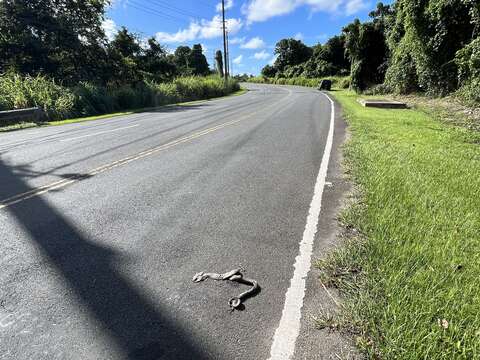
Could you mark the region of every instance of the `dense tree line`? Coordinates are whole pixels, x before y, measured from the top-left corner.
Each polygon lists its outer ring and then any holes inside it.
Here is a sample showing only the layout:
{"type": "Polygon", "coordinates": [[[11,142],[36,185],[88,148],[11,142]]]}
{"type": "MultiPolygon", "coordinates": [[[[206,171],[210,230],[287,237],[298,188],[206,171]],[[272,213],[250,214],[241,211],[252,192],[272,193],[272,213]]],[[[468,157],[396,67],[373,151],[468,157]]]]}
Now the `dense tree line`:
{"type": "Polygon", "coordinates": [[[2,0],[0,4],[0,74],[10,72],[26,75],[36,75],[40,74],[56,79],[66,85],[72,86],[82,81],[88,81],[103,85],[116,85],[131,84],[144,80],[152,80],[158,82],[170,80],[177,76],[196,75],[206,75],[210,73],[209,65],[200,44],[191,47],[181,46],[172,54],[154,38],[143,40],[136,34],[130,32],[125,28],[120,29],[112,41],[108,41],[102,27],[105,10],[110,0],[89,0],[85,1],[69,0],[2,0]]]}
{"type": "Polygon", "coordinates": [[[456,90],[469,100],[480,101],[480,0],[397,0],[393,5],[378,4],[376,9],[370,13],[371,20],[363,23],[356,20],[344,27],[341,34],[330,39],[323,45],[308,47],[299,40],[291,39],[284,39],[278,42],[275,51],[277,58],[273,66],[268,65],[261,71],[264,77],[288,78],[300,77],[311,78],[339,75],[350,75],[352,88],[357,91],[362,91],[375,86],[379,91],[391,91],[399,93],[424,92],[434,95],[444,95],[456,90]]]}
{"type": "Polygon", "coordinates": [[[262,70],[262,75],[268,77],[297,77],[301,76],[309,78],[315,78],[324,76],[345,75],[349,73],[350,67],[350,62],[345,53],[345,36],[336,36],[327,41],[325,45],[319,44],[313,47],[306,46],[302,41],[294,39],[284,39],[278,42],[275,48],[275,53],[277,57],[273,65],[267,65],[262,70]]]}

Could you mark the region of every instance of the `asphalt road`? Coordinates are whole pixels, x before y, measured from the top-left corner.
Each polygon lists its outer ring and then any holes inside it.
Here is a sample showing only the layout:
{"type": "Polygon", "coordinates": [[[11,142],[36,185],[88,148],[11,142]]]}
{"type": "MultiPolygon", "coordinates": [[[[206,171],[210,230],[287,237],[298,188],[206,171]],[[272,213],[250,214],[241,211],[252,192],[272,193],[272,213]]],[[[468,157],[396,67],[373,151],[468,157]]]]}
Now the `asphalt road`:
{"type": "Polygon", "coordinates": [[[13,132],[0,135],[0,359],[267,359],[282,316],[286,293],[291,281],[329,131],[332,108],[327,97],[315,90],[292,87],[247,85],[250,91],[245,95],[105,120],[13,132]],[[191,279],[199,271],[224,272],[240,266],[245,269],[245,275],[258,281],[262,288],[261,293],[247,301],[243,311],[229,312],[228,299],[244,290],[243,286],[230,283],[209,281],[195,285],[191,279]]]}

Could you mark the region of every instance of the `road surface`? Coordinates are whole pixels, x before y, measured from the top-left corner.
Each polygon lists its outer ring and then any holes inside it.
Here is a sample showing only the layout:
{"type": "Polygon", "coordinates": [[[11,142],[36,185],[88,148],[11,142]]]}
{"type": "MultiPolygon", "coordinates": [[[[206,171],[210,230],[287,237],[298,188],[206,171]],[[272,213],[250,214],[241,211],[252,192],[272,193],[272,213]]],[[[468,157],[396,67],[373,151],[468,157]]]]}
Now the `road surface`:
{"type": "MultiPolygon", "coordinates": [[[[294,267],[301,243],[316,224],[318,217],[308,215],[321,199],[325,177],[318,175],[322,164],[331,157],[324,152],[331,147],[332,104],[326,96],[313,89],[249,84],[245,95],[103,120],[0,134],[0,339],[0,359],[269,359],[275,341],[281,348],[285,336],[301,347],[303,330],[298,332],[288,315],[300,310],[302,299],[293,299],[290,308],[285,308],[286,294],[305,284],[305,276],[293,281],[294,275],[302,275],[294,267]],[[210,281],[194,285],[190,279],[199,271],[224,272],[242,266],[247,277],[256,279],[262,287],[261,293],[246,302],[244,311],[229,312],[228,299],[244,290],[241,285],[210,281]]],[[[321,212],[320,226],[334,221],[328,200],[321,212]]],[[[310,266],[311,251],[307,249],[297,266],[310,266]]],[[[323,243],[321,229],[316,235],[314,249],[323,243]]],[[[339,141],[335,133],[332,152],[335,159],[339,141]]],[[[309,350],[296,349],[297,358],[313,358],[302,353],[309,350]]]]}

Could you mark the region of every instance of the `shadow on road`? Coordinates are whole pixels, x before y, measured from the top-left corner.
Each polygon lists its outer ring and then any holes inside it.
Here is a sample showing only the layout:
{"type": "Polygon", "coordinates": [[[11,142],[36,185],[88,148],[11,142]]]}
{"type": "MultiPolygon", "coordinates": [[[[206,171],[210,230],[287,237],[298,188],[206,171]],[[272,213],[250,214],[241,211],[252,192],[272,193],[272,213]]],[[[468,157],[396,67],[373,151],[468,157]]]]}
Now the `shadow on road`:
{"type": "MultiPolygon", "coordinates": [[[[142,109],[134,111],[129,115],[121,115],[103,119],[105,121],[99,121],[102,119],[95,120],[74,122],[70,124],[66,123],[61,126],[69,125],[66,130],[60,131],[56,131],[52,134],[35,136],[30,138],[26,141],[22,141],[16,144],[16,143],[4,145],[0,142],[0,153],[18,148],[19,147],[24,147],[37,140],[54,141],[62,136],[67,134],[71,136],[76,134],[81,133],[85,130],[82,126],[88,124],[90,130],[93,129],[107,127],[116,121],[126,116],[135,116],[135,120],[139,120],[145,118],[157,113],[159,114],[180,113],[186,112],[191,110],[202,109],[211,106],[210,104],[188,104],[184,105],[179,105],[165,106],[156,108],[142,109]]],[[[43,127],[48,127],[48,123],[39,123],[43,127]]],[[[9,133],[9,131],[1,131],[0,135],[9,133]]],[[[18,132],[22,130],[14,130],[18,132]]],[[[55,127],[51,127],[49,128],[54,129],[55,127]]],[[[98,116],[102,116],[100,113],[98,116]]]]}
{"type": "MultiPolygon", "coordinates": [[[[120,274],[116,269],[115,263],[119,256],[111,249],[99,245],[91,240],[45,200],[41,197],[36,197],[2,210],[11,213],[31,237],[47,259],[63,277],[68,287],[73,289],[78,301],[89,310],[93,322],[100,324],[106,333],[124,353],[125,358],[142,360],[173,359],[205,359],[210,358],[182,328],[160,312],[159,306],[143,295],[141,290],[120,274]]],[[[15,187],[18,193],[30,191],[32,189],[23,181],[0,159],[0,173],[10,186],[15,187]]]]}

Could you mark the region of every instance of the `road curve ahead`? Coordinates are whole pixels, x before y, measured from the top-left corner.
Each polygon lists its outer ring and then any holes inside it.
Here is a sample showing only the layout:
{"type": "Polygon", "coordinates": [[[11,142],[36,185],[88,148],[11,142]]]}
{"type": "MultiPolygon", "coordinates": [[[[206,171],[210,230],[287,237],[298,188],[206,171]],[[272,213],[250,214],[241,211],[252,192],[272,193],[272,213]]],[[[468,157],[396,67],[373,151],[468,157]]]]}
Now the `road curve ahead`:
{"type": "Polygon", "coordinates": [[[295,270],[310,263],[308,247],[301,262],[294,267],[302,240],[315,235],[316,211],[324,180],[319,174],[325,150],[331,146],[331,102],[326,96],[313,89],[248,84],[249,92],[244,95],[104,120],[0,134],[0,359],[149,359],[268,359],[275,339],[296,339],[295,319],[288,318],[302,302],[294,299],[292,307],[284,309],[287,290],[305,282],[305,275],[291,283],[295,270]],[[243,311],[229,312],[228,299],[245,290],[244,286],[227,282],[208,281],[196,284],[191,281],[196,272],[224,272],[242,266],[246,276],[257,280],[262,288],[261,293],[247,301],[243,311]],[[287,330],[277,331],[282,322],[287,330]],[[316,193],[318,203],[311,203],[316,193]]]}

